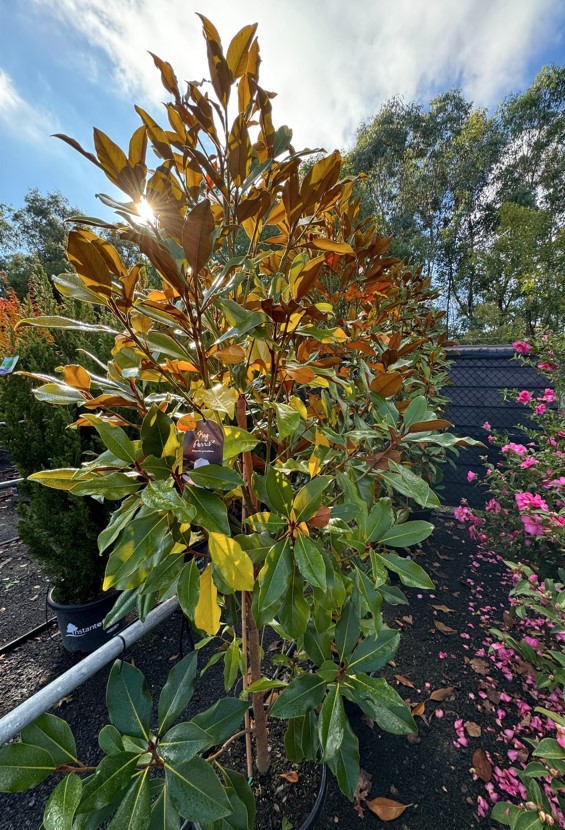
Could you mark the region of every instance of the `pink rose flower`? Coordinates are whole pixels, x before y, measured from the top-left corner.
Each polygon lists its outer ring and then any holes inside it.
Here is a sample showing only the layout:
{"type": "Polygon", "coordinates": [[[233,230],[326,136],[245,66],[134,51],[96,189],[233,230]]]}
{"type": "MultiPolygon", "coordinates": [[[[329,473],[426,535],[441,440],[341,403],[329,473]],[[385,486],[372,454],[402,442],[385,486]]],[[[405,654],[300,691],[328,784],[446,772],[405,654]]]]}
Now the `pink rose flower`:
{"type": "Polygon", "coordinates": [[[512,442],[510,442],[501,448],[501,452],[504,453],[511,451],[521,456],[527,454],[528,450],[527,447],[521,444],[517,444],[512,442]]]}
{"type": "Polygon", "coordinates": [[[500,513],[501,509],[501,505],[496,499],[492,498],[487,503],[485,507],[486,511],[496,514],[500,513]]]}
{"type": "Polygon", "coordinates": [[[537,517],[533,517],[525,514],[520,517],[526,533],[532,536],[544,536],[544,529],[542,524],[538,521],[535,521],[537,517]]]}
{"type": "Polygon", "coordinates": [[[536,365],[539,369],[551,371],[557,368],[556,364],[545,362],[541,362],[536,365]]]}
{"type": "Polygon", "coordinates": [[[550,388],[546,388],[544,391],[544,396],[540,399],[543,400],[547,403],[551,403],[555,401],[555,392],[554,390],[550,388]]]}
{"type": "Polygon", "coordinates": [[[546,511],[548,510],[548,505],[539,494],[533,494],[529,492],[519,492],[515,494],[515,500],[519,510],[524,510],[529,508],[534,509],[540,509],[546,511]]]}
{"type": "Polygon", "coordinates": [[[528,456],[522,463],[521,461],[520,467],[524,469],[527,469],[539,463],[539,461],[533,456],[528,456]]]}
{"type": "Polygon", "coordinates": [[[467,474],[467,481],[470,483],[474,481],[477,477],[477,475],[476,473],[472,471],[468,471],[467,474]]]}
{"type": "Polygon", "coordinates": [[[532,402],[533,398],[531,394],[528,390],[521,390],[517,396],[516,400],[520,403],[527,403],[532,402]]]}
{"type": "Polygon", "coordinates": [[[482,426],[482,428],[488,431],[489,431],[492,429],[491,424],[487,421],[485,421],[482,426]]]}
{"type": "Polygon", "coordinates": [[[534,409],[535,413],[535,414],[542,415],[546,412],[547,407],[544,403],[537,404],[534,409]]]}
{"type": "Polygon", "coordinates": [[[520,354],[527,354],[532,351],[532,347],[528,342],[518,340],[514,342],[513,341],[512,345],[516,352],[520,354]]]}

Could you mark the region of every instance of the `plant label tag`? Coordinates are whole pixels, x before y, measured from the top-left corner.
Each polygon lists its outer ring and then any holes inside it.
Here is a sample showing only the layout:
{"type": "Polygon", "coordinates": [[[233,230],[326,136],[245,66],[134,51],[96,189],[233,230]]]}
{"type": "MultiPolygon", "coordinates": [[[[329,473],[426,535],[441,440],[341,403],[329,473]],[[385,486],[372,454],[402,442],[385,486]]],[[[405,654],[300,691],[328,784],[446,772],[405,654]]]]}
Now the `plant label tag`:
{"type": "Polygon", "coordinates": [[[19,355],[4,358],[0,364],[0,376],[11,374],[14,370],[17,363],[19,359],[19,355]]]}
{"type": "Polygon", "coordinates": [[[223,452],[224,438],[221,426],[213,421],[205,419],[197,422],[194,430],[186,431],[183,448],[183,471],[185,475],[189,474],[190,470],[211,464],[223,465],[223,452]]]}

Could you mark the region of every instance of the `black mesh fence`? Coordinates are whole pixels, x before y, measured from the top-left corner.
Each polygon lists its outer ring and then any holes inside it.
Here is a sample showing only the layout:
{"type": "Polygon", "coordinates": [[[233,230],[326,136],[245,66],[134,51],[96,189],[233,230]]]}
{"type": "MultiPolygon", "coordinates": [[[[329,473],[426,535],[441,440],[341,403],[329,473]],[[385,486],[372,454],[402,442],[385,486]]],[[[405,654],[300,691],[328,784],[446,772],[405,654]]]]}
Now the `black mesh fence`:
{"type": "Polygon", "coordinates": [[[472,507],[483,507],[487,493],[481,488],[467,482],[467,472],[471,470],[484,476],[484,467],[480,456],[487,456],[493,464],[499,459],[499,452],[487,443],[488,432],[482,426],[486,421],[495,429],[507,431],[511,440],[519,441],[523,436],[523,426],[534,426],[526,417],[528,410],[524,405],[509,400],[504,402],[501,389],[527,389],[533,393],[540,392],[549,385],[546,379],[534,369],[523,365],[515,357],[515,350],[510,346],[463,346],[451,351],[450,385],[443,390],[449,401],[444,414],[447,419],[454,424],[453,432],[458,435],[467,436],[484,442],[484,447],[461,448],[459,457],[450,454],[455,466],[445,465],[442,486],[439,490],[442,502],[447,505],[456,506],[465,498],[472,507]]]}

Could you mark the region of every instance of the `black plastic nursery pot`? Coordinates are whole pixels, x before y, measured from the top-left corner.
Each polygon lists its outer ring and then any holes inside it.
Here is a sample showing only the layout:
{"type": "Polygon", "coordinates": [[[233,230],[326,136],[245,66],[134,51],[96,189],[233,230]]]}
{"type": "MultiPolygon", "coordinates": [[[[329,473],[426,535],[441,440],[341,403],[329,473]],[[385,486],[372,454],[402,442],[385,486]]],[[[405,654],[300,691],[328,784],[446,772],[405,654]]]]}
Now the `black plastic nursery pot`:
{"type": "Polygon", "coordinates": [[[112,608],[118,596],[118,592],[114,591],[91,602],[83,604],[69,605],[57,603],[53,598],[51,589],[46,600],[48,607],[55,613],[64,648],[70,652],[92,652],[108,641],[115,634],[119,627],[119,622],[107,629],[102,628],[104,619],[112,608]]]}
{"type": "MultiPolygon", "coordinates": [[[[320,767],[321,773],[319,787],[315,801],[310,812],[302,822],[295,830],[312,830],[314,829],[322,811],[327,793],[328,783],[327,772],[327,768],[323,763],[320,767]]],[[[182,825],[181,830],[202,830],[201,826],[199,823],[188,820],[182,825]]]]}

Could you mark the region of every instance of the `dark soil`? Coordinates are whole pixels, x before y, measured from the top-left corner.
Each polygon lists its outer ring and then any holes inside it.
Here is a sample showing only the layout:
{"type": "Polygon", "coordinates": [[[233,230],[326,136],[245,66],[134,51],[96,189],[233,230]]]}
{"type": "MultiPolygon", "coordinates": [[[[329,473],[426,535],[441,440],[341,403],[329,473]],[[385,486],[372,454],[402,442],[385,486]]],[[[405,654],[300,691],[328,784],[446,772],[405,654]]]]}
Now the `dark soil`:
{"type": "MultiPolygon", "coordinates": [[[[330,774],[327,801],[316,826],[319,830],[394,827],[400,830],[488,830],[496,824],[476,814],[477,795],[485,795],[484,785],[470,776],[473,752],[480,747],[496,755],[498,728],[495,704],[478,696],[484,678],[470,662],[486,636],[479,617],[469,611],[469,600],[477,601],[477,615],[482,601],[503,611],[507,594],[498,565],[482,563],[479,577],[475,572],[474,545],[447,515],[435,516],[436,531],[416,560],[432,574],[437,587],[431,595],[415,590],[406,591],[411,605],[392,607],[388,622],[404,631],[396,661],[385,670],[389,681],[416,711],[419,733],[408,738],[387,735],[356,711],[351,714],[359,739],[367,800],[382,796],[409,806],[396,821],[386,824],[361,803],[357,810],[340,793],[330,774]],[[455,745],[454,721],[461,720],[475,724],[480,737],[469,737],[467,746],[455,745]],[[430,699],[431,693],[452,688],[443,701],[430,699]]],[[[64,652],[59,637],[45,633],[0,658],[0,715],[6,712],[76,663],[81,657],[64,652]]],[[[2,547],[0,542],[0,573],[3,587],[0,602],[0,635],[5,643],[44,619],[45,584],[20,546],[2,547]]],[[[69,721],[77,738],[79,757],[87,763],[100,760],[95,736],[106,720],[103,696],[109,667],[60,703],[54,712],[69,721]]],[[[127,656],[145,673],[155,697],[180,650],[181,617],[177,614],[130,650],[127,656]]],[[[42,811],[50,786],[45,784],[32,791],[15,795],[0,795],[0,830],[25,830],[39,827],[42,811]]],[[[199,685],[190,708],[197,711],[224,694],[220,675],[209,670],[199,685]]],[[[0,503],[2,522],[0,540],[13,536],[13,505],[0,503]]],[[[283,815],[294,824],[284,805],[278,824],[257,825],[258,830],[282,826],[283,815]]],[[[494,678],[499,690],[507,689],[502,678],[494,678]]],[[[295,785],[284,786],[284,795],[295,785]]]]}

